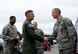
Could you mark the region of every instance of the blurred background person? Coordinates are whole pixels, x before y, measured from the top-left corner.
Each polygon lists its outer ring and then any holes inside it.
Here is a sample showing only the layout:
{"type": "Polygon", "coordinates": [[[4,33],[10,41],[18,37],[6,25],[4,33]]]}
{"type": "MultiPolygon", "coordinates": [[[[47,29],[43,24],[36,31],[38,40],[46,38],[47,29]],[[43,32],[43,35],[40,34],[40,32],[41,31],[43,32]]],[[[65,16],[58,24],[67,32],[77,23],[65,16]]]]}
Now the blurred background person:
{"type": "Polygon", "coordinates": [[[4,44],[3,42],[3,54],[19,54],[18,48],[19,46],[20,35],[18,33],[16,26],[14,25],[16,21],[16,17],[14,16],[10,16],[9,21],[10,22],[6,25],[4,27],[2,32],[4,44]]]}
{"type": "MultiPolygon", "coordinates": [[[[43,43],[36,40],[36,44],[37,54],[44,54],[44,50],[43,43]]],[[[38,25],[36,21],[35,20],[32,24],[34,29],[37,35],[38,34],[40,36],[44,37],[44,33],[40,28],[39,30],[38,25]]]]}

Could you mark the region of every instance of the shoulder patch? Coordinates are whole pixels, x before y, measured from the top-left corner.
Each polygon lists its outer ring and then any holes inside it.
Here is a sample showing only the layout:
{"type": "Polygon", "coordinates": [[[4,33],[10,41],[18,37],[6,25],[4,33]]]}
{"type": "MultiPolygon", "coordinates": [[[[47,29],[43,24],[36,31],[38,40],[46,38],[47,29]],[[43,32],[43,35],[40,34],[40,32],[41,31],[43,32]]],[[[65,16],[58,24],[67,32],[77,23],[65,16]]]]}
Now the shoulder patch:
{"type": "Polygon", "coordinates": [[[29,25],[28,23],[28,27],[32,27],[32,26],[31,22],[29,25]]]}

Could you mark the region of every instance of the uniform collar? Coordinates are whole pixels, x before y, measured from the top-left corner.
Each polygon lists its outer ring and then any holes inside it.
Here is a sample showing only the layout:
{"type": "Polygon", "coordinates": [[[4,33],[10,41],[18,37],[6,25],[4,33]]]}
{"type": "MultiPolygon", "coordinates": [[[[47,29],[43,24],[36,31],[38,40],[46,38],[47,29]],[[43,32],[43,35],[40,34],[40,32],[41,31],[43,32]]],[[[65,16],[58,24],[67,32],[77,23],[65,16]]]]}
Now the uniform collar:
{"type": "Polygon", "coordinates": [[[9,22],[8,24],[9,26],[13,28],[14,28],[14,25],[11,25],[9,22]]]}
{"type": "Polygon", "coordinates": [[[61,23],[60,22],[62,19],[62,15],[57,21],[57,23],[61,23]]]}
{"type": "Polygon", "coordinates": [[[31,21],[27,19],[26,20],[31,23],[31,21]]]}
{"type": "Polygon", "coordinates": [[[60,17],[59,20],[56,21],[57,26],[61,21],[63,17],[60,17]]]}

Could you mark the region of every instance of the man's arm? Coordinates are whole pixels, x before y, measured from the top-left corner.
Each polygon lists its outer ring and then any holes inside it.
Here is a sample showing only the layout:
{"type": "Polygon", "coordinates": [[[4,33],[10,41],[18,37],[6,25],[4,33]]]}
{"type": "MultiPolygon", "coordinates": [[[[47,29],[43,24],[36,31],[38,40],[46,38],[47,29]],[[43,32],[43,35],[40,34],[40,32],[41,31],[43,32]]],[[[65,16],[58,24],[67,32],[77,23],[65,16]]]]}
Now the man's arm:
{"type": "Polygon", "coordinates": [[[72,22],[70,19],[67,19],[65,22],[65,26],[67,30],[68,36],[72,47],[76,47],[77,41],[77,34],[72,22]]]}
{"type": "Polygon", "coordinates": [[[20,34],[21,33],[17,31],[18,36],[19,34],[19,39],[21,40],[22,38],[22,34],[20,34]]]}
{"type": "Polygon", "coordinates": [[[25,25],[25,29],[28,33],[30,36],[31,37],[36,40],[39,41],[43,42],[44,38],[36,34],[34,30],[29,27],[27,26],[29,25],[25,25]]]}
{"type": "Polygon", "coordinates": [[[5,41],[10,41],[14,38],[8,36],[9,32],[8,27],[4,27],[2,32],[3,38],[5,41]]]}
{"type": "Polygon", "coordinates": [[[44,33],[41,29],[41,36],[44,36],[44,33]]]}

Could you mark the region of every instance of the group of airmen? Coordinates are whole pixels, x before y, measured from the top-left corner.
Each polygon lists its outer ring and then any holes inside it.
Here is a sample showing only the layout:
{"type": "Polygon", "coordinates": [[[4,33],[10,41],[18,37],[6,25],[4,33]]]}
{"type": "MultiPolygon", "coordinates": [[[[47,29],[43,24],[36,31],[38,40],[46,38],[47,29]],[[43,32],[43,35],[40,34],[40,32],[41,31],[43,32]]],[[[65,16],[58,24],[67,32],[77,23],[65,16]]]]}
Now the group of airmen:
{"type": "Polygon", "coordinates": [[[11,16],[9,19],[9,23],[6,25],[4,27],[2,32],[4,44],[3,45],[3,54],[19,54],[18,52],[18,48],[20,47],[18,47],[20,43],[20,41],[23,37],[22,52],[22,54],[44,54],[43,44],[46,40],[46,42],[50,40],[57,39],[58,41],[59,54],[76,54],[77,42],[77,34],[74,26],[71,20],[65,17],[61,16],[61,10],[59,8],[56,8],[52,9],[52,14],[53,18],[57,20],[54,26],[52,35],[49,37],[44,37],[44,33],[41,29],[37,28],[37,24],[38,26],[37,22],[32,22],[34,23],[30,22],[35,19],[34,18],[35,16],[33,11],[31,10],[27,10],[25,13],[26,19],[23,24],[22,29],[22,37],[20,34],[17,29],[15,25],[14,25],[16,21],[16,17],[15,16],[11,16]]]}

